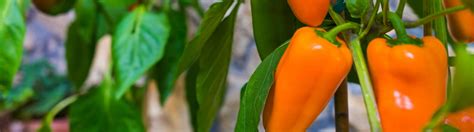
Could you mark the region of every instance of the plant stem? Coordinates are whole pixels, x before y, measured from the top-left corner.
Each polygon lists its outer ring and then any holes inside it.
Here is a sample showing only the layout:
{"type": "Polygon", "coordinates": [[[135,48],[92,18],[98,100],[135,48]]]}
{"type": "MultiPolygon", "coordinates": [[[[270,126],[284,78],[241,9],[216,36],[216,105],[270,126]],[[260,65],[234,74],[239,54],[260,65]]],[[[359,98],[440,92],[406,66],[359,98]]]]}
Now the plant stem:
{"type": "Polygon", "coordinates": [[[335,116],[336,132],[349,132],[349,119],[348,114],[349,116],[348,105],[348,101],[347,80],[345,79],[341,84],[337,90],[334,96],[335,112],[335,116]]]}
{"type": "Polygon", "coordinates": [[[345,21],[343,17],[338,14],[338,13],[333,10],[332,6],[330,6],[329,9],[329,13],[331,17],[334,21],[336,24],[337,25],[343,25],[341,24],[345,23],[345,21]]]}
{"type": "Polygon", "coordinates": [[[377,15],[378,10],[381,3],[381,1],[379,0],[377,0],[375,5],[372,11],[372,13],[369,20],[368,24],[367,24],[365,29],[362,32],[362,29],[360,33],[359,31],[359,38],[358,38],[359,40],[367,35],[367,34],[370,30],[372,26],[375,21],[375,19],[377,15]]]}
{"type": "MultiPolygon", "coordinates": [[[[435,35],[445,46],[446,53],[449,53],[448,47],[448,34],[446,20],[444,17],[438,17],[438,18],[434,20],[434,25],[435,35]]],[[[443,1],[441,0],[434,0],[433,7],[434,11],[436,12],[440,12],[444,10],[443,3],[443,1]]],[[[451,70],[448,65],[448,80],[447,84],[448,86],[446,92],[447,90],[447,96],[449,99],[449,96],[452,90],[452,85],[451,81],[452,77],[451,74],[451,70]]],[[[449,55],[445,57],[449,58],[449,55]]]]}
{"type": "Polygon", "coordinates": [[[354,39],[356,40],[351,41],[350,47],[351,49],[355,65],[360,82],[363,96],[369,122],[371,129],[372,132],[376,132],[380,131],[381,126],[379,121],[378,119],[375,98],[369,73],[361,46],[359,39],[354,39]]]}
{"type": "Polygon", "coordinates": [[[397,6],[397,11],[396,11],[399,16],[402,16],[404,11],[405,6],[407,1],[405,0],[400,0],[399,3],[398,8],[397,6]]]}
{"type": "MultiPolygon", "coordinates": [[[[408,23],[405,24],[405,27],[408,28],[414,28],[427,23],[439,17],[443,17],[444,15],[452,13],[466,9],[468,8],[462,5],[460,6],[458,6],[447,9],[430,15],[419,20],[414,22],[408,23]]],[[[393,29],[393,28],[389,26],[386,26],[382,28],[379,33],[384,34],[387,32],[388,32],[393,29]]],[[[358,35],[360,36],[362,35],[358,35]]],[[[360,38],[362,37],[358,37],[360,38]]]]}
{"type": "MultiPolygon", "coordinates": [[[[336,92],[334,96],[334,100],[335,116],[336,116],[335,120],[336,128],[336,132],[348,132],[349,130],[349,119],[348,115],[349,115],[348,109],[348,105],[347,84],[347,79],[344,79],[344,80],[339,87],[336,92]]],[[[344,20],[343,16],[340,15],[334,11],[332,7],[331,6],[329,12],[334,21],[337,25],[341,25],[345,23],[344,20]]],[[[343,38],[345,42],[348,42],[349,37],[347,33],[343,33],[343,38]]]]}
{"type": "Polygon", "coordinates": [[[78,99],[78,95],[76,94],[74,95],[73,95],[69,97],[68,97],[60,102],[52,108],[50,112],[49,111],[43,121],[44,122],[51,125],[52,121],[57,114],[58,113],[66,107],[73,103],[74,102],[78,99]]]}
{"type": "MultiPolygon", "coordinates": [[[[423,0],[423,17],[426,18],[425,16],[427,16],[431,14],[431,4],[430,0],[423,0]]],[[[431,21],[427,21],[427,23],[426,21],[423,27],[424,35],[427,36],[431,36],[432,32],[431,21]]]]}
{"type": "Polygon", "coordinates": [[[399,40],[405,43],[411,43],[411,42],[413,39],[407,34],[406,29],[402,20],[398,15],[392,12],[389,12],[388,15],[388,19],[389,17],[390,21],[396,32],[398,40],[399,40]]]}
{"type": "Polygon", "coordinates": [[[359,24],[358,24],[351,22],[347,22],[349,23],[345,23],[341,25],[339,25],[336,27],[332,29],[326,33],[322,37],[326,38],[327,40],[335,44],[336,44],[337,41],[336,40],[337,35],[341,32],[346,30],[353,29],[357,29],[359,28],[359,24]]]}
{"type": "Polygon", "coordinates": [[[429,23],[435,19],[439,17],[441,17],[448,14],[463,10],[468,8],[464,5],[459,5],[461,6],[458,6],[446,9],[447,10],[440,11],[429,15],[417,21],[411,23],[407,23],[406,26],[406,27],[410,28],[417,27],[421,25],[429,23]]]}
{"type": "Polygon", "coordinates": [[[388,22],[388,13],[390,12],[389,7],[389,0],[382,0],[382,7],[383,23],[384,25],[388,25],[387,20],[388,22]]]}

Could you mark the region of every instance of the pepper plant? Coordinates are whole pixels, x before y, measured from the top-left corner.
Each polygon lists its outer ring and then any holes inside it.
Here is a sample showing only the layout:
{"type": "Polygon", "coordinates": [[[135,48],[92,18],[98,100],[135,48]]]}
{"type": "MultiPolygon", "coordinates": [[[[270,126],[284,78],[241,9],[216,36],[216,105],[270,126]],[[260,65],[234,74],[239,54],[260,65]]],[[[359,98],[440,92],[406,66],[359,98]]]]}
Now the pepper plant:
{"type": "Polygon", "coordinates": [[[268,131],[305,131],[317,117],[331,99],[335,98],[336,131],[349,131],[347,87],[348,82],[360,84],[371,131],[472,131],[474,124],[459,121],[459,114],[474,117],[472,110],[474,106],[474,54],[468,50],[474,38],[474,11],[473,0],[399,0],[397,9],[389,9],[390,0],[254,0],[247,1],[233,0],[222,0],[214,2],[205,12],[197,0],[41,0],[1,0],[0,8],[0,111],[14,111],[15,107],[5,107],[5,104],[20,104],[24,98],[13,89],[15,77],[21,64],[26,28],[26,12],[30,5],[49,15],[58,15],[74,10],[75,18],[68,28],[66,43],[67,75],[74,88],[73,93],[54,106],[44,117],[42,127],[37,131],[51,131],[51,123],[59,112],[66,111],[71,131],[146,131],[141,112],[144,88],[135,88],[138,80],[143,77],[146,83],[157,82],[161,105],[165,104],[180,76],[185,76],[186,94],[193,130],[200,132],[210,131],[224,99],[232,49],[234,30],[239,8],[244,2],[251,5],[254,36],[258,53],[262,61],[246,84],[242,87],[240,105],[235,131],[242,132],[257,131],[262,114],[264,127],[268,131]],[[89,73],[98,41],[105,35],[112,35],[111,64],[100,85],[89,88],[84,83],[89,73]],[[201,20],[197,33],[188,33],[187,23],[188,8],[200,16],[201,20]],[[415,21],[403,21],[406,6],[412,6],[419,19],[415,21]],[[423,26],[424,38],[417,38],[407,33],[405,29],[423,26]],[[455,56],[448,56],[449,48],[454,49],[455,56]],[[392,30],[396,30],[396,36],[387,35],[392,30]],[[191,39],[187,40],[188,34],[192,34],[191,39]],[[18,99],[13,101],[7,98],[18,99]]]}

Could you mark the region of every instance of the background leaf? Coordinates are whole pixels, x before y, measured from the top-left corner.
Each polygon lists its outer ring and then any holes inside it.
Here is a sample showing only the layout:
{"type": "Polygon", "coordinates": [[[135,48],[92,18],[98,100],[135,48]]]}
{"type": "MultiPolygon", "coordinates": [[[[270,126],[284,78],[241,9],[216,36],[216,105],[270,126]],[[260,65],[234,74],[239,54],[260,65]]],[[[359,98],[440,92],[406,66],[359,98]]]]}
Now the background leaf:
{"type": "Polygon", "coordinates": [[[114,86],[110,79],[106,79],[100,87],[90,89],[87,94],[79,97],[78,100],[71,105],[68,118],[69,118],[70,128],[70,132],[81,132],[85,131],[90,132],[143,132],[145,131],[142,120],[140,111],[138,110],[138,106],[133,105],[128,102],[124,99],[115,99],[113,95],[114,95],[114,86]]]}
{"type": "Polygon", "coordinates": [[[257,47],[260,57],[262,60],[268,55],[272,52],[284,42],[289,39],[300,25],[298,21],[293,14],[287,3],[287,0],[251,0],[252,19],[254,35],[257,47]]]}
{"type": "Polygon", "coordinates": [[[287,48],[288,44],[286,43],[278,48],[267,57],[262,62],[257,68],[250,78],[246,86],[243,90],[246,89],[242,93],[242,98],[240,104],[240,108],[239,112],[235,131],[242,132],[257,132],[260,119],[260,114],[262,113],[266,99],[271,88],[274,82],[274,72],[278,64],[281,57],[287,48]]]}
{"type": "Polygon", "coordinates": [[[115,31],[112,47],[112,56],[114,71],[116,74],[116,79],[118,86],[116,97],[118,98],[122,96],[131,85],[137,80],[149,69],[162,58],[167,41],[169,37],[170,27],[166,15],[162,13],[157,13],[147,12],[143,6],[137,8],[130,14],[124,18],[118,26],[116,33],[115,31]]]}
{"type": "Polygon", "coordinates": [[[169,17],[171,27],[170,36],[166,45],[165,51],[164,55],[162,59],[155,67],[153,76],[158,82],[158,88],[160,96],[160,101],[163,106],[168,97],[172,91],[176,76],[178,76],[178,65],[179,59],[183,53],[184,47],[186,43],[187,31],[186,19],[186,15],[184,11],[177,11],[171,10],[168,14],[168,19],[169,17]]]}
{"type": "Polygon", "coordinates": [[[95,54],[95,50],[97,41],[107,32],[107,27],[105,21],[103,17],[99,12],[97,3],[92,0],[80,0],[76,5],[75,9],[76,17],[75,21],[71,24],[68,30],[66,42],[66,55],[67,63],[68,77],[74,84],[76,88],[80,88],[83,84],[87,77],[95,54]]]}
{"type": "MultiPolygon", "coordinates": [[[[231,6],[234,1],[235,0],[223,0],[222,2],[218,2],[213,4],[205,14],[200,26],[199,29],[197,36],[185,47],[182,57],[180,59],[179,63],[178,74],[182,73],[183,72],[189,68],[194,62],[196,62],[201,54],[203,48],[205,44],[214,32],[219,25],[223,19],[225,14],[227,11],[231,6]]],[[[174,78],[175,81],[178,75],[177,75],[175,79],[174,78]]]]}
{"type": "Polygon", "coordinates": [[[6,94],[7,90],[11,88],[13,80],[20,66],[23,53],[23,41],[25,34],[25,21],[22,12],[22,5],[18,4],[23,0],[0,0],[0,42],[0,74],[1,72],[0,81],[0,94],[6,94]]]}
{"type": "MultiPolygon", "coordinates": [[[[205,48],[204,48],[197,64],[199,67],[196,77],[196,83],[190,85],[195,85],[195,91],[188,89],[195,92],[195,96],[187,94],[192,103],[196,103],[195,98],[197,101],[197,113],[193,113],[196,115],[191,115],[194,125],[196,132],[207,132],[209,131],[222,104],[227,85],[227,75],[230,63],[230,58],[231,58],[235,21],[240,3],[239,2],[233,10],[230,16],[225,19],[222,23],[220,23],[216,30],[205,44],[205,48]]],[[[191,108],[196,108],[196,106],[192,106],[191,108]]]]}

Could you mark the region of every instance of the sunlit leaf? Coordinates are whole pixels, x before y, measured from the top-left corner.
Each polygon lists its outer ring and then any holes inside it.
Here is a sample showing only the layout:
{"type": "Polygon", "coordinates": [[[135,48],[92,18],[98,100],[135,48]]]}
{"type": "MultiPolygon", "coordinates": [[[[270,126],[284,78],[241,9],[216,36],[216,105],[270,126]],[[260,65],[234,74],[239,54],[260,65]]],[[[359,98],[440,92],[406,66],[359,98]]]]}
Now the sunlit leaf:
{"type": "Polygon", "coordinates": [[[22,7],[19,3],[23,0],[0,0],[0,75],[0,94],[4,94],[12,87],[12,83],[15,76],[20,66],[22,58],[23,52],[23,42],[25,34],[26,29],[25,22],[22,12],[22,7]]]}
{"type": "Polygon", "coordinates": [[[125,17],[118,26],[118,27],[113,37],[112,48],[112,58],[114,71],[116,75],[117,89],[116,97],[119,98],[148,70],[163,57],[164,50],[169,37],[170,28],[168,20],[166,15],[162,13],[155,13],[146,11],[145,7],[138,7],[130,14],[125,17]]]}

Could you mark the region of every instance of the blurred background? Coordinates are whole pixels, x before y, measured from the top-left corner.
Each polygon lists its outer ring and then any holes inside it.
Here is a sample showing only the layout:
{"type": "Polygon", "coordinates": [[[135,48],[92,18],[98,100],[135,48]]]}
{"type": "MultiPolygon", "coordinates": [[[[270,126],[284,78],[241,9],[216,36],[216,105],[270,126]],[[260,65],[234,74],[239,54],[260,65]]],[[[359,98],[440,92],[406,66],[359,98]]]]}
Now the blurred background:
{"type": "MultiPolygon", "coordinates": [[[[75,17],[74,11],[56,16],[49,16],[38,11],[32,4],[28,11],[27,20],[27,32],[24,44],[24,56],[20,71],[15,80],[14,90],[16,95],[6,98],[10,103],[4,104],[6,110],[0,111],[0,132],[7,131],[17,132],[28,131],[35,131],[40,126],[42,117],[58,102],[71,94],[73,88],[67,78],[64,43],[68,27],[75,17]]],[[[239,11],[236,25],[231,65],[227,82],[228,88],[223,106],[216,120],[212,131],[219,132],[227,132],[234,131],[237,115],[239,108],[240,89],[248,79],[260,62],[253,37],[250,2],[244,2],[239,11]]],[[[188,132],[192,131],[190,123],[188,108],[185,97],[183,79],[180,79],[173,93],[165,105],[160,106],[155,84],[145,85],[143,80],[136,85],[146,89],[143,120],[144,119],[147,130],[153,132],[188,132]]],[[[364,105],[359,85],[349,83],[349,118],[352,131],[369,131],[364,105]]],[[[93,86],[99,84],[110,60],[110,48],[111,40],[110,36],[105,36],[99,40],[93,64],[85,86],[93,86]]],[[[334,131],[334,106],[331,102],[308,131],[334,131]]],[[[57,131],[68,131],[68,123],[64,113],[60,113],[54,122],[52,128],[57,131]]],[[[189,33],[194,33],[200,22],[200,17],[192,10],[188,10],[188,21],[189,33]]],[[[418,19],[408,5],[405,9],[405,20],[412,21],[418,19]]],[[[408,29],[410,34],[421,37],[423,32],[421,28],[408,29]]],[[[201,0],[201,5],[206,9],[215,1],[209,0],[201,0]]],[[[398,2],[397,0],[391,0],[391,5],[394,10],[398,2]]],[[[194,34],[188,34],[190,38],[194,34]]],[[[263,127],[259,127],[262,132],[263,127]]]]}

